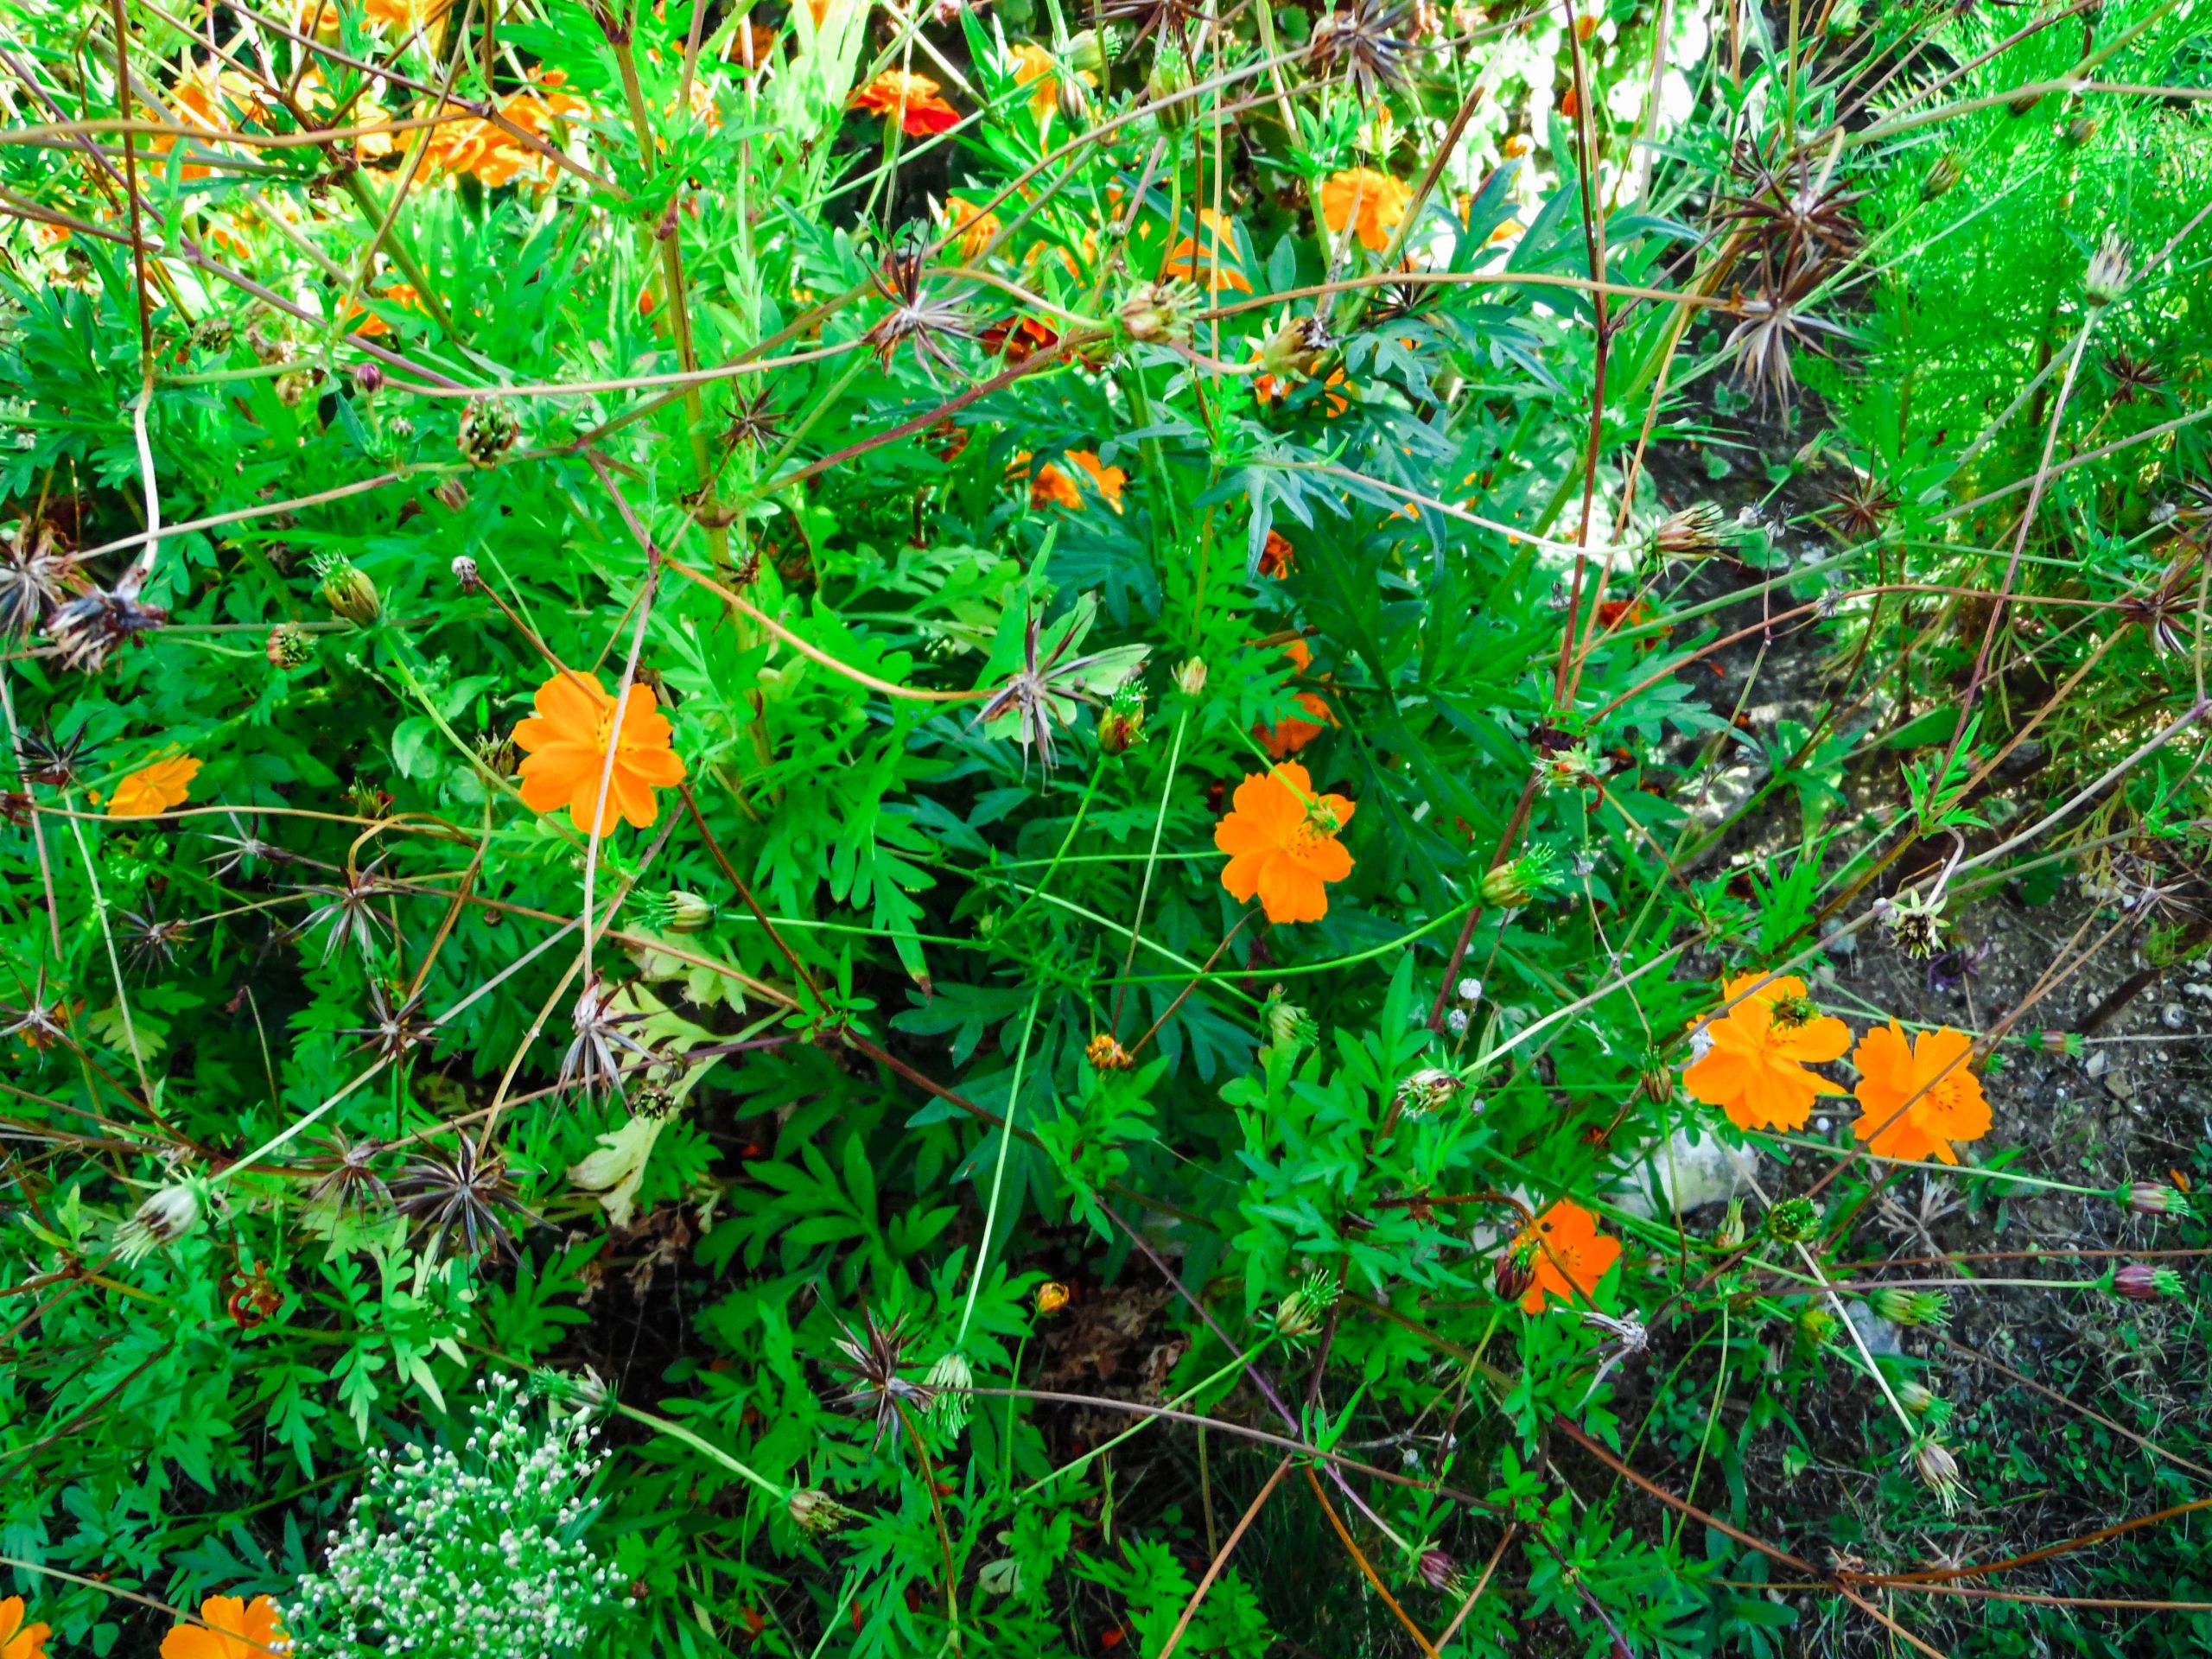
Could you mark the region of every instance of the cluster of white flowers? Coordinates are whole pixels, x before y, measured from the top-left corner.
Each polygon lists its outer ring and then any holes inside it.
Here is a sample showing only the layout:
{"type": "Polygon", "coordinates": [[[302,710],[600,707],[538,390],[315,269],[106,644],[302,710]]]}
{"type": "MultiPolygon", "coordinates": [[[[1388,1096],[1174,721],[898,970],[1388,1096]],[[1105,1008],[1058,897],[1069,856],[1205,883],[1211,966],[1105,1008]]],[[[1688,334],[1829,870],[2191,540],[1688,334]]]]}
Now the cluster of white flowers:
{"type": "Polygon", "coordinates": [[[302,1659],[349,1659],[365,1652],[422,1656],[422,1659],[546,1659],[578,1651],[610,1606],[609,1573],[579,1536],[592,1506],[580,1497],[604,1459],[588,1454],[588,1422],[553,1414],[542,1425],[524,1423],[527,1407],[511,1379],[480,1384],[487,1397],[471,1407],[472,1430],[460,1451],[412,1446],[372,1455],[367,1490],[355,1500],[344,1529],[331,1531],[326,1572],[303,1578],[284,1611],[302,1659]]]}

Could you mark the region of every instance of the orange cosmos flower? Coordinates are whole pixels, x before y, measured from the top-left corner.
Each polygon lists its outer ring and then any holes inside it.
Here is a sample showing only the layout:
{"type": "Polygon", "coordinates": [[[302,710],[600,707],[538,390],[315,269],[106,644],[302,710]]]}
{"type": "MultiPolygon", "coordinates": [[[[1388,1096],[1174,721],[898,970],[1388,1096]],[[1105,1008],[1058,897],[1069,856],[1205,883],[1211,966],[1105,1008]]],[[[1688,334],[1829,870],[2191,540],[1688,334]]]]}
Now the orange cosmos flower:
{"type": "Polygon", "coordinates": [[[1321,183],[1320,200],[1324,220],[1332,232],[1341,232],[1351,225],[1363,246],[1374,252],[1387,246],[1392,231],[1402,222],[1413,194],[1409,187],[1392,176],[1368,168],[1351,168],[1335,173],[1321,183]]]}
{"type": "Polygon", "coordinates": [[[1227,216],[1207,207],[1198,210],[1198,230],[1195,235],[1184,238],[1168,254],[1161,268],[1162,279],[1183,278],[1214,294],[1228,289],[1248,294],[1254,292],[1251,283],[1237,268],[1233,223],[1227,216]],[[1211,246],[1201,248],[1201,240],[1210,240],[1211,246]]]}
{"type": "MultiPolygon", "coordinates": [[[[1296,701],[1313,718],[1286,717],[1272,728],[1264,723],[1254,727],[1254,734],[1273,760],[1281,760],[1301,750],[1335,721],[1326,702],[1316,691],[1300,691],[1296,701]]],[[[1304,639],[1294,639],[1283,647],[1284,654],[1291,658],[1300,674],[1309,670],[1313,655],[1304,639]]]]}
{"type": "Polygon", "coordinates": [[[1338,795],[1316,796],[1307,771],[1295,761],[1286,761],[1262,775],[1248,775],[1235,791],[1232,811],[1216,826],[1216,849],[1230,856],[1220,876],[1224,887],[1241,902],[1258,895],[1268,920],[1276,923],[1319,921],[1329,907],[1325,884],[1346,879],[1355,862],[1336,837],[1356,810],[1354,802],[1338,795]]]}
{"type": "Polygon", "coordinates": [[[1620,1240],[1598,1233],[1596,1216],[1564,1198],[1553,1205],[1513,1239],[1507,1250],[1517,1259],[1525,1259],[1535,1276],[1520,1305],[1529,1313],[1542,1313],[1548,1299],[1573,1304],[1579,1297],[1586,1302],[1622,1252],[1620,1240]]]}
{"type": "Polygon", "coordinates": [[[278,1606],[265,1594],[247,1603],[235,1597],[211,1596],[203,1600],[199,1614],[203,1624],[177,1624],[163,1639],[160,1650],[161,1659],[267,1659],[270,1652],[287,1652],[290,1637],[280,1621],[278,1606]]]}
{"type": "Polygon", "coordinates": [[[1862,1110],[1853,1125],[1854,1135],[1877,1156],[1897,1160],[1959,1162],[1952,1143],[1973,1141],[1989,1132],[1993,1118],[1980,1083],[1968,1065],[1974,1041],[1966,1033],[1949,1027],[1923,1033],[1911,1041],[1894,1018],[1886,1027],[1871,1028],[1860,1039],[1851,1058],[1862,1074],[1853,1091],[1862,1110]]]}
{"type": "MultiPolygon", "coordinates": [[[[1342,415],[1349,407],[1349,393],[1351,389],[1343,369],[1341,365],[1332,372],[1324,383],[1323,401],[1326,416],[1332,418],[1342,415]]],[[[1255,397],[1263,407],[1288,396],[1293,385],[1263,371],[1254,377],[1253,386],[1255,397]]],[[[1255,346],[1255,357],[1261,353],[1255,346]]]]}
{"type": "Polygon", "coordinates": [[[1840,1086],[1805,1069],[1805,1064],[1834,1061],[1851,1046],[1850,1031],[1840,1020],[1821,1014],[1810,1001],[1803,981],[1790,976],[1773,978],[1754,972],[1729,980],[1723,994],[1734,1005],[1724,1017],[1716,1017],[1705,1027],[1710,1046],[1685,1071],[1683,1082],[1694,1099],[1722,1109],[1732,1122],[1745,1129],[1801,1128],[1807,1122],[1817,1096],[1846,1093],[1840,1086]]]}
{"type": "Polygon", "coordinates": [[[945,214],[963,259],[971,261],[981,257],[1003,227],[1003,220],[997,215],[956,196],[947,199],[945,214]]]}
{"type": "Polygon", "coordinates": [[[587,834],[609,832],[618,818],[640,829],[654,823],[658,810],[656,790],[681,783],[686,775],[683,762],[673,753],[671,727],[658,709],[652,687],[639,683],[632,688],[607,785],[604,813],[594,820],[617,698],[607,694],[595,676],[569,672],[555,674],[535,692],[536,717],[523,720],[515,729],[515,742],[528,754],[521,767],[524,804],[542,813],[568,808],[575,828],[587,834]]]}
{"type": "MultiPolygon", "coordinates": [[[[1031,485],[1032,507],[1039,510],[1051,504],[1072,512],[1084,505],[1084,495],[1075,482],[1058,467],[1048,461],[1037,468],[1031,485]]],[[[1066,451],[1062,458],[1089,475],[1099,496],[1118,515],[1122,512],[1122,496],[1128,476],[1125,469],[1104,465],[1098,455],[1088,450],[1066,451]]],[[[1017,465],[1027,460],[1027,455],[1016,455],[1017,465]]]]}
{"type": "Polygon", "coordinates": [[[173,751],[124,777],[106,805],[107,817],[158,817],[187,800],[190,784],[203,762],[180,751],[173,751]]]}
{"type": "Polygon", "coordinates": [[[941,96],[938,83],[928,78],[887,69],[864,87],[852,93],[848,106],[899,120],[907,137],[933,136],[948,130],[958,124],[959,115],[941,96]]]}
{"type": "MultiPolygon", "coordinates": [[[[550,181],[554,163],[493,123],[469,117],[438,125],[425,151],[433,166],[448,175],[469,173],[488,188],[500,188],[524,175],[541,185],[550,181]]],[[[554,124],[588,113],[588,105],[562,90],[567,77],[560,71],[549,71],[533,76],[533,86],[503,100],[499,113],[509,124],[547,143],[554,124]]]]}
{"type": "Polygon", "coordinates": [[[0,1659],[46,1659],[45,1641],[49,1633],[49,1626],[43,1623],[24,1624],[26,1604],[21,1596],[11,1596],[0,1600],[0,1659]]]}
{"type": "Polygon", "coordinates": [[[1287,579],[1295,564],[1294,551],[1290,543],[1280,532],[1271,530],[1268,533],[1257,565],[1258,574],[1277,580],[1287,579]]]}

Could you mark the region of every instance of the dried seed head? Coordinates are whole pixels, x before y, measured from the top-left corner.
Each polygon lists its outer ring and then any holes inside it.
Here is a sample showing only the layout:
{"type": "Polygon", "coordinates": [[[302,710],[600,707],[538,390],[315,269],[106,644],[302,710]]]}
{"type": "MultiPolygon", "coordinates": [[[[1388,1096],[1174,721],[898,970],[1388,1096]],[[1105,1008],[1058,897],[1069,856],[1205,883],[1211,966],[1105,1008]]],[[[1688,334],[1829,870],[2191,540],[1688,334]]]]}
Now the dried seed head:
{"type": "Polygon", "coordinates": [[[65,665],[79,672],[98,672],[117,648],[167,623],[167,611],[138,601],[133,594],[95,588],[55,607],[45,625],[46,636],[55,644],[65,665]]]}
{"type": "Polygon", "coordinates": [[[16,521],[0,539],[0,632],[27,639],[49,612],[64,602],[65,595],[86,585],[79,570],[82,556],[61,544],[50,524],[29,518],[16,521]]]}
{"type": "Polygon", "coordinates": [[[519,438],[519,423],[507,403],[495,397],[473,398],[463,410],[457,429],[457,443],[461,454],[473,465],[481,468],[493,467],[519,438]]]}
{"type": "Polygon", "coordinates": [[[189,336],[190,343],[194,349],[219,354],[228,351],[235,338],[235,327],[230,316],[216,314],[201,318],[194,324],[189,336]]]}
{"type": "Polygon", "coordinates": [[[312,370],[296,370],[276,376],[274,384],[274,391],[280,402],[287,407],[297,407],[302,404],[320,377],[320,372],[312,370]]]}
{"type": "Polygon", "coordinates": [[[196,1229],[201,1220],[205,1183],[189,1179],[158,1190],[141,1203],[131,1218],[117,1228],[112,1242],[119,1257],[126,1263],[136,1263],[157,1249],[175,1243],[196,1229]]]}
{"type": "Polygon", "coordinates": [[[1270,331],[1261,345],[1260,363],[1262,372],[1279,378],[1305,378],[1313,374],[1336,344],[1325,320],[1316,315],[1282,318],[1270,331]]]}
{"type": "Polygon", "coordinates": [[[451,563],[451,572],[464,592],[473,593],[484,587],[477,562],[471,556],[462,555],[455,557],[451,563]]]}
{"type": "Polygon", "coordinates": [[[1273,1046],[1294,1049],[1308,1046],[1318,1039],[1318,1026],[1305,1009],[1287,1001],[1283,985],[1273,986],[1261,1012],[1261,1021],[1268,1032],[1273,1046]]]}
{"type": "Polygon", "coordinates": [[[1313,22],[1309,54],[1325,73],[1340,69],[1364,102],[1374,103],[1386,90],[1410,82],[1414,45],[1412,5],[1404,0],[1350,0],[1313,22]]]}

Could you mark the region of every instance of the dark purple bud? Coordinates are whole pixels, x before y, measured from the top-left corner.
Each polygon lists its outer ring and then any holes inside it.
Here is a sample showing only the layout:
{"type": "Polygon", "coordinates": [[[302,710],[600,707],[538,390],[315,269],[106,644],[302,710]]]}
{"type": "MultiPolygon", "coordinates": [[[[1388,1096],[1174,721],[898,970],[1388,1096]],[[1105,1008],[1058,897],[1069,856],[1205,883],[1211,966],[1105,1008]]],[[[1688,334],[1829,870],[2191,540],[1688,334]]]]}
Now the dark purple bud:
{"type": "Polygon", "coordinates": [[[353,370],[353,378],[356,389],[362,396],[372,396],[382,389],[385,382],[385,372],[382,365],[375,360],[359,364],[353,370]]]}
{"type": "Polygon", "coordinates": [[[1423,1582],[1431,1589],[1441,1591],[1452,1588],[1459,1580],[1459,1568],[1456,1560],[1447,1552],[1440,1548],[1432,1548],[1423,1551],[1419,1559],[1419,1571],[1423,1582]]]}

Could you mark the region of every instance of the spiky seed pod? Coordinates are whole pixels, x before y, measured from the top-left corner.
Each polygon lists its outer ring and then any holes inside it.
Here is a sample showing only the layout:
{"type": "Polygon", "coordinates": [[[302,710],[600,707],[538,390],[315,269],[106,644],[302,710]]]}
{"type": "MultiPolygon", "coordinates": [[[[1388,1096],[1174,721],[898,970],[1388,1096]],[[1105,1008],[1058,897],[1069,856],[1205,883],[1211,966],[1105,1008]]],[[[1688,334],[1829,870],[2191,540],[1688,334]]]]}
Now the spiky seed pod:
{"type": "Polygon", "coordinates": [[[1815,1200],[1802,1197],[1793,1197],[1781,1201],[1770,1210],[1765,1218],[1765,1229],[1771,1236],[1784,1243],[1801,1243],[1814,1237],[1821,1229],[1821,1210],[1815,1200]]]}
{"type": "Polygon", "coordinates": [[[1920,198],[1924,202],[1930,202],[1948,193],[1965,175],[1964,163],[1953,152],[1946,151],[1937,156],[1929,168],[1920,186],[1920,198]]]}
{"type": "Polygon", "coordinates": [[[1130,340],[1141,343],[1170,343],[1189,339],[1192,315],[1199,305],[1198,290],[1188,282],[1174,278],[1169,281],[1142,283],[1135,286],[1120,305],[1117,315],[1122,327],[1130,340]]]}
{"type": "Polygon", "coordinates": [[[1549,882],[1554,855],[1549,848],[1541,848],[1489,869],[1481,879],[1480,890],[1484,905],[1495,908],[1511,909],[1527,906],[1538,895],[1549,882]]]}
{"type": "Polygon", "coordinates": [[[26,639],[48,613],[65,601],[65,596],[85,584],[79,570],[83,555],[61,544],[50,524],[29,518],[17,521],[0,540],[0,633],[26,639]]]}
{"type": "Polygon", "coordinates": [[[335,616],[365,628],[375,624],[382,615],[380,595],[372,579],[345,558],[335,555],[318,555],[310,563],[319,582],[319,592],[335,616]]]}
{"type": "Polygon", "coordinates": [[[457,427],[457,443],[461,454],[473,465],[481,468],[493,467],[519,437],[519,423],[506,402],[496,397],[472,398],[464,408],[457,427]]]}
{"type": "Polygon", "coordinates": [[[47,620],[44,634],[54,644],[65,665],[79,672],[98,672],[117,648],[167,624],[168,611],[139,601],[133,594],[96,588],[57,606],[47,620]]]}
{"type": "Polygon", "coordinates": [[[2148,1216],[2169,1216],[2187,1219],[2192,1213],[2187,1197],[2170,1184],[2154,1182],[2136,1182],[2120,1191],[2120,1198],[2133,1213],[2148,1216]]]}
{"type": "Polygon", "coordinates": [[[819,1489],[807,1488],[793,1491],[786,1501],[786,1513],[796,1526],[811,1536],[820,1537],[833,1535],[861,1519],[858,1513],[844,1506],[819,1489]]]}
{"type": "Polygon", "coordinates": [[[837,1323],[841,1335],[832,1341],[842,1357],[831,1363],[851,1375],[851,1386],[837,1402],[873,1414],[876,1426],[870,1449],[880,1444],[884,1433],[899,1423],[902,1409],[928,1410],[935,1398],[934,1389],[912,1381],[899,1375],[906,1363],[906,1319],[904,1316],[881,1325],[870,1311],[858,1332],[841,1319],[837,1323]]]}
{"type": "Polygon", "coordinates": [[[1887,1286],[1873,1293],[1870,1304],[1878,1316],[1899,1326],[1942,1325],[1949,1320],[1949,1301],[1943,1294],[1914,1291],[1887,1286]]]}
{"type": "Polygon", "coordinates": [[[1141,741],[1145,729],[1146,710],[1143,689],[1131,683],[1115,690],[1099,716],[1097,730],[1100,749],[1109,756],[1127,753],[1141,741]]]}
{"type": "Polygon", "coordinates": [[[1430,1067],[1418,1071],[1402,1081],[1396,1090],[1395,1104],[1408,1116],[1422,1117],[1450,1103],[1462,1089],[1461,1078],[1446,1069],[1430,1067]]]}
{"type": "Polygon", "coordinates": [[[315,649],[314,638],[297,623],[285,622],[272,627],[265,644],[265,656],[270,665],[281,669],[292,669],[303,666],[314,658],[315,649]]]}
{"type": "Polygon", "coordinates": [[[1403,0],[1351,0],[1318,20],[1312,29],[1310,52],[1313,60],[1325,73],[1341,73],[1357,88],[1363,101],[1375,102],[1385,90],[1404,86],[1412,79],[1413,7],[1403,0]]]}
{"type": "Polygon", "coordinates": [[[2084,298],[2093,308],[2101,308],[2116,301],[2126,291],[2131,277],[2130,251],[2127,243],[2115,232],[2107,232],[2090,259],[2084,277],[2084,298]]]}
{"type": "Polygon", "coordinates": [[[1133,1058],[1113,1034],[1102,1033],[1092,1035],[1085,1046],[1085,1058],[1094,1070],[1101,1072],[1129,1069],[1134,1064],[1133,1058]]]}
{"type": "Polygon", "coordinates": [[[511,1235],[505,1215],[531,1218],[506,1174],[503,1158],[481,1159],[468,1135],[460,1133],[450,1157],[428,1151],[402,1170],[389,1184],[397,1211],[418,1224],[417,1237],[428,1240],[435,1251],[444,1251],[458,1242],[468,1255],[504,1255],[511,1235]]]}

